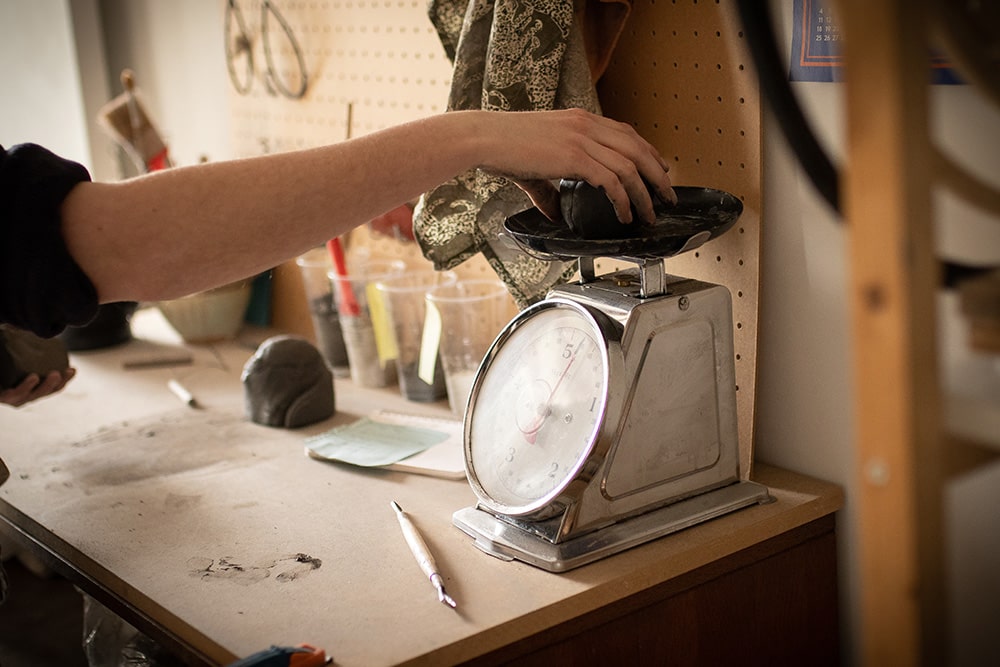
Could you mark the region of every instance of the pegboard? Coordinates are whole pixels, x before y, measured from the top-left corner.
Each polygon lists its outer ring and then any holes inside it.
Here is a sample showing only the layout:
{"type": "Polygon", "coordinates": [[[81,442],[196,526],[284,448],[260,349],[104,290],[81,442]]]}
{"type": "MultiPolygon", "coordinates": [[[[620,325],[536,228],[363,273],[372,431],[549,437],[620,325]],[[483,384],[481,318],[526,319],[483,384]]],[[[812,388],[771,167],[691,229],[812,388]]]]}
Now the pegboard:
{"type": "MultiPolygon", "coordinates": [[[[263,37],[260,0],[237,0],[249,33],[255,68],[253,83],[245,96],[231,89],[235,152],[243,156],[318,146],[369,133],[385,127],[444,111],[451,80],[451,66],[427,16],[424,0],[385,0],[271,1],[271,5],[281,14],[300,48],[309,83],[302,99],[292,99],[269,91],[263,77],[267,71],[263,37]]],[[[290,84],[298,80],[300,68],[291,42],[273,16],[269,19],[268,42],[277,75],[290,84]]],[[[245,60],[239,58],[236,67],[239,77],[246,75],[245,60]]]]}
{"type": "MultiPolygon", "coordinates": [[[[236,83],[229,82],[233,153],[239,158],[326,145],[446,110],[451,81],[451,64],[427,15],[426,0],[272,0],[271,4],[283,18],[298,45],[307,78],[307,89],[300,99],[289,98],[265,82],[268,71],[262,32],[262,0],[235,0],[236,9],[227,12],[228,0],[219,3],[230,32],[230,50],[236,83]],[[236,55],[231,43],[241,30],[237,13],[241,14],[253,57],[253,72],[248,76],[246,55],[236,55]]],[[[273,322],[281,329],[312,338],[312,325],[305,308],[298,268],[290,261],[274,272],[273,322]]],[[[414,243],[401,243],[392,238],[371,234],[363,227],[350,234],[346,243],[349,263],[362,253],[402,259],[410,266],[431,266],[414,243]]],[[[301,69],[296,52],[277,18],[268,16],[268,43],[276,75],[292,90],[298,85],[301,69]]],[[[476,257],[456,269],[461,277],[496,277],[484,258],[476,257]]],[[[227,40],[219,34],[219,55],[226,54],[227,40]]]]}
{"type": "MultiPolygon", "coordinates": [[[[756,356],[761,193],[760,104],[756,82],[732,3],[718,0],[636,0],[609,67],[597,87],[605,115],[633,124],[669,160],[674,184],[713,187],[733,192],[746,207],[737,227],[696,251],[666,261],[667,272],[726,285],[733,294],[737,389],[742,474],[749,475],[752,458],[756,356]]],[[[299,42],[310,81],[302,100],[269,93],[262,79],[265,63],[260,36],[261,0],[240,0],[255,56],[256,78],[246,96],[231,89],[235,151],[242,156],[310,147],[334,142],[446,110],[452,67],[426,14],[426,0],[272,0],[299,42]]],[[[363,252],[403,259],[412,265],[426,262],[417,247],[359,229],[350,235],[347,255],[363,252]]],[[[279,74],[294,80],[297,59],[274,20],[270,24],[271,49],[279,74]]],[[[458,266],[459,275],[477,277],[495,275],[481,256],[458,266]]],[[[596,264],[599,272],[617,269],[613,261],[603,259],[596,264]]],[[[283,273],[294,280],[294,269],[283,273]]]]}
{"type": "MultiPolygon", "coordinates": [[[[749,475],[753,458],[758,312],[760,225],[762,197],[760,102],[755,72],[746,47],[734,2],[715,0],[649,0],[636,3],[610,65],[598,88],[605,115],[631,123],[641,135],[655,145],[670,163],[673,184],[712,187],[733,193],[744,203],[744,212],[734,229],[696,250],[664,261],[666,272],[728,286],[733,299],[738,412],[742,475],[749,475]]],[[[597,262],[600,273],[619,268],[613,261],[597,262]]]]}

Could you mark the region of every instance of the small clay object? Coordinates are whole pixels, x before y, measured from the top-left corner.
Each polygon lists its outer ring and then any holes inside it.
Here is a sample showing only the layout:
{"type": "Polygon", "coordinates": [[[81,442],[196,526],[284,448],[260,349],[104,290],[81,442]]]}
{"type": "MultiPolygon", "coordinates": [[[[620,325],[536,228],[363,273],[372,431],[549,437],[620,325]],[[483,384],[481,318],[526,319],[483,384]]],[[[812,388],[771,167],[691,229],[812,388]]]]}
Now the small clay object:
{"type": "Polygon", "coordinates": [[[67,349],[63,342],[57,338],[43,339],[32,333],[6,325],[0,325],[0,389],[7,389],[17,386],[31,373],[37,373],[41,379],[53,370],[64,371],[69,365],[67,349]]]}
{"type": "MultiPolygon", "coordinates": [[[[616,214],[612,203],[604,189],[593,186],[582,180],[562,179],[560,183],[560,206],[564,221],[581,239],[612,239],[641,236],[649,231],[649,227],[640,221],[635,207],[631,206],[633,223],[621,224],[616,214]]],[[[647,189],[653,202],[654,210],[658,215],[672,205],[660,199],[647,183],[647,189]]]]}
{"type": "Polygon", "coordinates": [[[335,411],[333,376],[317,348],[308,341],[298,336],[280,335],[265,340],[244,366],[241,379],[244,387],[245,411],[251,420],[262,425],[289,428],[305,426],[331,417],[335,411]]]}

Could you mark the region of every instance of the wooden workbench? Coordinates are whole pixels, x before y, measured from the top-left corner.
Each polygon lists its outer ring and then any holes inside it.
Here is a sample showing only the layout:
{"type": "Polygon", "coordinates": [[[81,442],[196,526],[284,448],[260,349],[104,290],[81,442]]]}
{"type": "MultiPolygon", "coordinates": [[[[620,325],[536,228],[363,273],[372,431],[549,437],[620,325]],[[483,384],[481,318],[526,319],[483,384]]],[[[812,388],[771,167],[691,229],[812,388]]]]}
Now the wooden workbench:
{"type": "Polygon", "coordinates": [[[654,663],[669,655],[671,664],[716,664],[741,658],[741,664],[838,664],[838,641],[834,515],[843,502],[839,487],[765,465],[756,466],[754,478],[770,487],[775,503],[751,507],[561,575],[486,556],[450,522],[453,512],[475,501],[467,482],[324,463],[304,456],[304,438],[380,409],[448,416],[446,404],[422,405],[404,401],[395,390],[361,390],[348,381],[336,380],[337,414],[329,421],[294,431],[257,426],[243,418],[239,373],[255,342],[190,348],[192,365],[127,371],[122,362],[183,348],[167,334],[155,310],[137,315],[137,340],[115,349],[72,355],[78,375],[62,393],[18,410],[0,409],[0,454],[10,469],[10,478],[0,489],[0,515],[86,592],[192,663],[223,664],[272,645],[312,644],[324,648],[339,665],[442,665],[466,662],[536,664],[654,663]],[[458,610],[441,605],[408,550],[389,504],[394,499],[410,514],[434,552],[458,610]],[[171,376],[182,380],[204,407],[197,411],[183,405],[165,387],[171,376]]]}

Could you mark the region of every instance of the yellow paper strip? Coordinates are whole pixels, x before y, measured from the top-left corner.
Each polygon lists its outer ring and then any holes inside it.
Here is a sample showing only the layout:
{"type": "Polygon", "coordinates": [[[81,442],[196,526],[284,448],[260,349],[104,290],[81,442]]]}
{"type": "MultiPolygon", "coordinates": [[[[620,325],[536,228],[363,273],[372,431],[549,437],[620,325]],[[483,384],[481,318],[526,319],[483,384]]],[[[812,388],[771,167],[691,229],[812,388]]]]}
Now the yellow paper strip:
{"type": "Polygon", "coordinates": [[[434,304],[427,301],[418,365],[418,377],[429,385],[433,385],[435,369],[442,329],[442,322],[439,310],[434,304]]]}
{"type": "Polygon", "coordinates": [[[398,357],[398,352],[382,297],[382,293],[377,289],[375,284],[371,283],[366,286],[366,295],[375,338],[376,347],[379,360],[382,367],[398,357]]]}

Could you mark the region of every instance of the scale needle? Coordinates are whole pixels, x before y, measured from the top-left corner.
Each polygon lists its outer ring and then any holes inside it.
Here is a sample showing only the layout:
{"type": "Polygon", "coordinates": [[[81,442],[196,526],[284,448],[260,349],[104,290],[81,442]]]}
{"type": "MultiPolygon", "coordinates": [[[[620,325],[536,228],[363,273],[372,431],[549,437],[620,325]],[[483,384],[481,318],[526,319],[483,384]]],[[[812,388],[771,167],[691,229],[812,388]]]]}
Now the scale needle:
{"type": "Polygon", "coordinates": [[[416,559],[422,571],[426,574],[437,591],[439,601],[455,609],[456,603],[445,591],[442,576],[437,572],[437,567],[429,549],[412,522],[395,501],[391,501],[391,505],[394,510],[406,541],[412,553],[416,559]]]}

